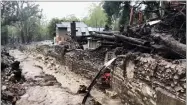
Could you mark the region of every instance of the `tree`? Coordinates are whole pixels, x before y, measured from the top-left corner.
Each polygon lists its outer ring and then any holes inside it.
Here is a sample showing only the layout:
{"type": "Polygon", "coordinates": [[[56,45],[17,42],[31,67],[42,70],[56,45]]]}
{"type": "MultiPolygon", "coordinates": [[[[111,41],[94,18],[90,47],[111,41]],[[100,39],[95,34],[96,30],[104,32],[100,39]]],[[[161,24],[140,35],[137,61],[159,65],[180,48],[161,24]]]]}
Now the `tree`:
{"type": "Polygon", "coordinates": [[[150,16],[152,13],[156,13],[157,16],[160,17],[159,8],[160,2],[158,1],[143,1],[143,5],[144,3],[146,5],[145,10],[145,14],[147,18],[150,18],[150,16]]]}
{"type": "Polygon", "coordinates": [[[3,26],[10,25],[10,24],[15,22],[19,20],[18,15],[18,9],[17,2],[19,1],[1,1],[1,26],[3,26]]]}
{"type": "Polygon", "coordinates": [[[108,19],[107,18],[107,22],[109,25],[113,25],[116,30],[115,26],[116,28],[117,22],[118,24],[119,22],[118,27],[121,25],[127,25],[129,21],[130,16],[129,16],[130,14],[130,10],[132,6],[134,9],[135,20],[138,20],[138,12],[141,11],[142,4],[143,6],[144,4],[145,8],[143,12],[147,20],[148,19],[149,19],[152,13],[156,13],[157,16],[160,17],[159,8],[159,1],[147,1],[141,0],[143,1],[105,1],[103,5],[103,9],[104,9],[107,15],[108,19]],[[133,4],[134,2],[134,6],[133,4]]]}
{"type": "Polygon", "coordinates": [[[81,22],[82,21],[88,25],[90,26],[94,26],[92,25],[90,25],[89,20],[89,18],[87,17],[86,17],[82,18],[81,22]]]}
{"type": "Polygon", "coordinates": [[[60,24],[62,22],[69,22],[76,21],[80,21],[76,16],[72,14],[73,15],[69,15],[60,19],[58,18],[52,18],[49,22],[47,26],[48,34],[50,38],[51,38],[55,37],[52,35],[55,33],[56,29],[56,24],[60,24]]]}
{"type": "Polygon", "coordinates": [[[108,25],[112,25],[112,21],[117,20],[115,19],[119,18],[119,13],[121,9],[120,4],[121,6],[122,1],[105,1],[102,7],[103,7],[104,10],[107,15],[107,21],[108,25]]]}
{"type": "Polygon", "coordinates": [[[124,26],[126,24],[127,25],[129,21],[130,15],[129,16],[130,12],[130,7],[131,9],[130,3],[132,2],[128,1],[126,1],[121,4],[123,4],[122,8],[123,6],[122,10],[121,15],[119,22],[119,24],[124,26]]]}
{"type": "Polygon", "coordinates": [[[61,19],[61,21],[68,22],[77,21],[81,21],[73,14],[69,15],[68,16],[61,19]]]}
{"type": "Polygon", "coordinates": [[[21,1],[22,2],[17,2],[18,12],[18,16],[19,20],[16,24],[15,26],[20,30],[20,35],[22,42],[23,43],[27,42],[28,44],[31,40],[32,42],[33,35],[36,35],[36,32],[40,32],[37,30],[39,30],[38,25],[39,25],[42,14],[42,10],[39,9],[39,5],[37,5],[34,3],[33,2],[21,1]]]}
{"type": "Polygon", "coordinates": [[[82,21],[83,21],[88,25],[94,27],[104,27],[106,23],[107,17],[107,16],[103,9],[102,8],[101,4],[97,5],[96,4],[92,4],[92,5],[89,9],[89,13],[90,13],[88,17],[83,18],[82,21]]]}
{"type": "Polygon", "coordinates": [[[28,43],[36,39],[34,38],[37,36],[39,37],[41,34],[41,25],[40,23],[42,15],[42,10],[39,9],[39,5],[37,5],[33,2],[21,1],[2,1],[1,4],[2,7],[1,8],[2,12],[1,17],[2,17],[1,24],[3,30],[1,34],[2,34],[3,37],[2,38],[4,42],[4,43],[1,44],[6,44],[8,40],[8,38],[9,36],[9,39],[14,38],[21,38],[21,42],[23,43],[28,42],[28,43]],[[10,34],[11,32],[11,36],[10,34]],[[17,36],[18,35],[20,36],[17,36]]]}
{"type": "Polygon", "coordinates": [[[16,4],[17,1],[1,1],[1,30],[2,28],[1,33],[1,37],[2,41],[1,44],[3,45],[7,43],[8,39],[8,25],[12,25],[10,24],[14,23],[19,20],[18,17],[18,10],[17,10],[18,8],[16,4]]]}
{"type": "Polygon", "coordinates": [[[52,18],[54,19],[51,19],[49,23],[47,28],[48,30],[48,32],[51,37],[52,39],[53,37],[54,32],[55,34],[56,28],[56,24],[61,23],[63,21],[57,18],[52,18]]]}

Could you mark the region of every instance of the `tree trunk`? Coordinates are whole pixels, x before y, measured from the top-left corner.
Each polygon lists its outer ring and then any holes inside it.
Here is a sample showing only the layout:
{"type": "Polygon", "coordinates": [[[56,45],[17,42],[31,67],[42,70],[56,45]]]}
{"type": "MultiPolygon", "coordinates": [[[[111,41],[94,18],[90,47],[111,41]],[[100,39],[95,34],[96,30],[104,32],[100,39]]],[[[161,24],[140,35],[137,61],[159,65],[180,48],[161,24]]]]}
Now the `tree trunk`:
{"type": "Polygon", "coordinates": [[[115,34],[112,32],[104,32],[100,31],[102,32],[96,31],[95,32],[95,33],[100,34],[113,35],[115,34]]]}
{"type": "Polygon", "coordinates": [[[151,34],[152,37],[156,39],[161,41],[165,46],[169,48],[173,51],[181,55],[186,56],[186,45],[181,43],[177,41],[172,37],[168,35],[164,35],[164,36],[157,33],[153,33],[155,34],[151,34]]]}
{"type": "Polygon", "coordinates": [[[123,41],[125,41],[136,44],[140,45],[144,45],[149,42],[146,41],[141,39],[140,39],[129,37],[122,35],[114,35],[114,36],[123,41]]]}
{"type": "Polygon", "coordinates": [[[23,44],[25,43],[25,39],[23,30],[21,30],[21,40],[23,44]]]}
{"type": "Polygon", "coordinates": [[[91,37],[100,38],[108,40],[110,40],[114,41],[115,40],[115,36],[106,35],[100,34],[92,34],[91,37]]]}

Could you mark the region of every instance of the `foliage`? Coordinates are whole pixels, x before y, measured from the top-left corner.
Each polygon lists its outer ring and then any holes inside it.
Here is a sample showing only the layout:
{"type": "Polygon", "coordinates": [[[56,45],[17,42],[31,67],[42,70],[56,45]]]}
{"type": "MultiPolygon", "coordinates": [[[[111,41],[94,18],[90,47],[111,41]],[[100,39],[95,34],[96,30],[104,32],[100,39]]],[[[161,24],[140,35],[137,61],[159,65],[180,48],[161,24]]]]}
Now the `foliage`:
{"type": "Polygon", "coordinates": [[[48,31],[49,34],[52,39],[54,32],[55,34],[56,28],[56,24],[61,23],[63,21],[57,18],[52,18],[54,19],[51,19],[47,27],[48,31]]]}
{"type": "Polygon", "coordinates": [[[69,15],[68,16],[61,19],[61,21],[68,22],[77,21],[81,21],[73,14],[69,15]]]}
{"type": "Polygon", "coordinates": [[[83,18],[82,21],[86,23],[88,26],[95,27],[104,27],[106,24],[107,16],[103,9],[102,8],[101,4],[97,5],[96,4],[92,4],[92,5],[89,9],[89,13],[88,17],[83,18]]]}
{"type": "Polygon", "coordinates": [[[124,2],[123,3],[123,7],[120,19],[119,24],[122,25],[128,24],[129,20],[130,16],[129,18],[130,10],[131,7],[130,6],[130,1],[126,1],[124,2]]]}
{"type": "Polygon", "coordinates": [[[158,8],[159,10],[159,1],[143,1],[143,4],[147,5],[146,6],[145,10],[145,14],[147,18],[151,18],[150,17],[151,14],[149,13],[156,13],[157,16],[160,17],[160,14],[158,8]]]}
{"type": "Polygon", "coordinates": [[[103,7],[103,8],[107,15],[107,22],[110,26],[112,23],[112,21],[116,20],[119,16],[119,13],[121,9],[120,6],[122,2],[123,1],[105,1],[102,7],[103,7]]]}
{"type": "Polygon", "coordinates": [[[55,37],[53,36],[56,30],[56,24],[60,24],[62,22],[69,22],[76,21],[80,21],[80,19],[79,19],[74,15],[69,15],[66,17],[61,18],[63,19],[56,18],[52,18],[49,22],[47,28],[50,39],[51,38],[55,37]]]}
{"type": "Polygon", "coordinates": [[[10,25],[10,24],[15,22],[18,21],[18,9],[17,2],[15,1],[1,1],[1,26],[3,26],[10,25]]]}
{"type": "Polygon", "coordinates": [[[53,36],[53,35],[55,32],[56,28],[56,24],[63,22],[81,21],[82,21],[89,26],[94,27],[104,27],[106,24],[107,16],[106,18],[106,13],[104,13],[104,9],[103,11],[101,4],[100,5],[92,4],[92,5],[89,9],[89,13],[88,17],[84,17],[83,19],[79,19],[74,15],[70,15],[66,17],[60,18],[62,19],[55,18],[51,19],[49,23],[47,28],[49,33],[52,38],[53,36]]]}
{"type": "Polygon", "coordinates": [[[2,1],[1,3],[2,9],[1,7],[2,12],[1,17],[2,15],[1,26],[4,27],[2,33],[1,33],[3,37],[2,40],[7,40],[1,44],[6,44],[8,40],[12,39],[13,38],[17,38],[17,40],[21,40],[22,43],[28,43],[34,40],[39,39],[41,40],[41,25],[40,23],[42,15],[42,11],[39,9],[39,5],[37,5],[33,2],[21,1],[2,1]]]}
{"type": "Polygon", "coordinates": [[[32,41],[34,35],[38,35],[39,34],[39,30],[40,20],[42,15],[41,14],[41,10],[39,9],[39,5],[34,4],[36,3],[30,2],[18,2],[19,11],[19,15],[18,15],[20,20],[16,23],[16,27],[20,30],[20,32],[22,43],[28,42],[26,43],[28,43],[32,41]]]}
{"type": "Polygon", "coordinates": [[[18,13],[17,8],[16,1],[12,2],[13,1],[1,1],[1,37],[2,41],[1,44],[6,44],[8,40],[8,26],[6,25],[11,25],[11,24],[16,22],[17,20],[18,22],[18,17],[17,19],[18,13]]]}
{"type": "Polygon", "coordinates": [[[135,15],[135,20],[139,19],[138,18],[138,11],[141,11],[141,6],[144,5],[145,7],[145,9],[143,11],[144,15],[146,18],[146,19],[150,18],[152,13],[156,13],[158,17],[160,16],[159,12],[158,8],[159,10],[159,1],[105,1],[103,5],[103,8],[106,13],[108,18],[107,17],[107,22],[109,25],[113,25],[116,30],[116,26],[119,22],[119,26],[122,25],[127,25],[129,21],[130,17],[130,12],[131,6],[133,6],[135,15]],[[134,5],[131,4],[134,3],[134,5]]]}

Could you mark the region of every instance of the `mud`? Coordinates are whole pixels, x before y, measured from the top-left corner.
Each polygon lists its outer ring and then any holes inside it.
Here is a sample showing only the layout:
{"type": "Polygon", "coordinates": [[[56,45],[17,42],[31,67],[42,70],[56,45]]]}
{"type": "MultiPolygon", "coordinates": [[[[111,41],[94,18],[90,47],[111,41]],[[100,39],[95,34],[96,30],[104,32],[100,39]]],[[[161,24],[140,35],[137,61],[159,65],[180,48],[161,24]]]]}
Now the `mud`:
{"type": "Polygon", "coordinates": [[[21,98],[19,97],[25,93],[25,89],[22,85],[25,81],[24,75],[23,77],[22,75],[22,71],[19,64],[21,63],[19,61],[15,61],[14,57],[9,54],[9,53],[6,49],[2,48],[1,53],[1,101],[2,99],[1,104],[4,105],[15,105],[13,104],[17,103],[15,102],[21,98]]]}
{"type": "Polygon", "coordinates": [[[118,92],[119,96],[126,102],[130,103],[130,105],[164,105],[167,103],[170,105],[180,105],[178,104],[183,105],[185,104],[186,93],[185,82],[186,80],[184,74],[186,74],[186,67],[185,65],[186,61],[184,60],[174,60],[174,61],[161,58],[161,57],[155,55],[145,54],[141,54],[129,53],[123,60],[124,64],[123,62],[121,65],[114,68],[114,75],[112,79],[112,81],[113,89],[118,92]],[[160,98],[168,99],[164,100],[160,98]],[[172,102],[174,103],[176,104],[172,104],[172,102]]]}
{"type": "MultiPolygon", "coordinates": [[[[19,86],[20,86],[17,90],[17,91],[24,90],[23,92],[19,92],[19,97],[15,102],[16,105],[44,105],[42,104],[49,105],[57,105],[61,104],[66,105],[81,105],[82,100],[84,96],[84,93],[78,94],[77,92],[81,84],[87,86],[91,81],[87,79],[82,77],[82,76],[70,71],[67,67],[63,66],[60,65],[55,59],[51,57],[47,57],[36,53],[34,54],[23,53],[18,50],[10,50],[10,52],[9,52],[11,56],[15,57],[15,60],[20,61],[20,67],[22,70],[22,74],[25,79],[19,86]]],[[[115,105],[122,105],[122,103],[120,103],[120,99],[116,98],[112,99],[106,95],[106,94],[101,91],[94,88],[92,92],[91,91],[91,96],[86,103],[86,105],[102,105],[115,105]]],[[[8,102],[7,104],[5,103],[4,105],[8,105],[8,102]]]]}
{"type": "MultiPolygon", "coordinates": [[[[186,73],[185,68],[186,70],[185,61],[183,60],[173,60],[165,59],[157,55],[153,55],[144,53],[131,53],[128,57],[128,53],[119,49],[117,51],[110,49],[103,50],[103,49],[91,52],[89,51],[78,50],[78,49],[64,53],[64,50],[58,47],[59,52],[57,53],[56,49],[50,46],[46,45],[41,45],[43,46],[38,46],[37,50],[35,49],[26,48],[26,51],[30,51],[32,50],[36,59],[40,59],[40,62],[43,62],[48,66],[44,67],[52,71],[47,70],[48,74],[54,75],[57,80],[72,92],[75,93],[79,87],[79,84],[87,86],[98,71],[98,70],[102,65],[104,61],[109,58],[105,59],[106,54],[110,55],[109,60],[113,56],[120,54],[125,54],[128,58],[119,59],[117,60],[115,66],[109,69],[113,69],[112,78],[112,89],[104,93],[98,90],[97,86],[91,91],[92,97],[101,103],[109,105],[110,104],[115,105],[120,105],[119,100],[117,100],[119,95],[124,104],[131,105],[165,105],[165,103],[171,104],[171,102],[176,103],[174,105],[185,105],[185,99],[186,95],[184,93],[186,92],[185,83],[186,79],[184,78],[186,73]],[[56,71],[55,67],[58,67],[57,63],[54,59],[57,59],[61,61],[62,60],[64,61],[62,65],[65,65],[59,70],[61,71],[56,71]],[[161,100],[163,97],[169,100],[161,100]],[[69,81],[64,81],[67,77],[69,81]],[[95,54],[100,53],[97,57],[95,54]],[[84,80],[82,77],[88,78],[84,80]],[[110,97],[106,97],[106,95],[110,95],[110,97]],[[78,79],[78,83],[72,81],[77,81],[78,79]],[[160,87],[162,91],[158,89],[160,87]],[[112,98],[116,98],[113,101],[112,98]],[[38,52],[41,54],[39,56],[38,52]],[[111,52],[112,54],[108,54],[111,52]]],[[[35,65],[40,65],[39,63],[35,65]]]]}

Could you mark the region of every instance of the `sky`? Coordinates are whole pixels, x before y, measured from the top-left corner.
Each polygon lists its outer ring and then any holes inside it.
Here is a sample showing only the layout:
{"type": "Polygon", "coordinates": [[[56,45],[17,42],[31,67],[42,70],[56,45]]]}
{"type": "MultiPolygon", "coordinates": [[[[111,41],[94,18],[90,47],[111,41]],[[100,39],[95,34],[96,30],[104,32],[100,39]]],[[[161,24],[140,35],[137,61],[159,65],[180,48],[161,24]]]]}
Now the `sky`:
{"type": "Polygon", "coordinates": [[[45,20],[49,21],[51,19],[56,17],[58,18],[62,18],[67,16],[73,14],[77,17],[81,19],[82,18],[88,15],[88,11],[89,5],[90,7],[92,3],[100,4],[99,3],[101,2],[39,2],[35,3],[40,5],[40,9],[43,9],[43,13],[45,20]]]}

